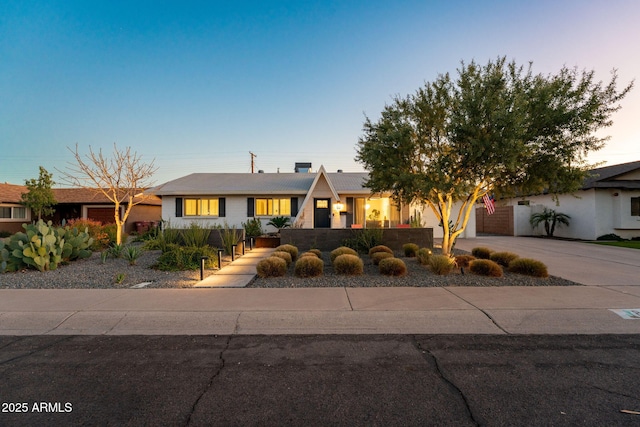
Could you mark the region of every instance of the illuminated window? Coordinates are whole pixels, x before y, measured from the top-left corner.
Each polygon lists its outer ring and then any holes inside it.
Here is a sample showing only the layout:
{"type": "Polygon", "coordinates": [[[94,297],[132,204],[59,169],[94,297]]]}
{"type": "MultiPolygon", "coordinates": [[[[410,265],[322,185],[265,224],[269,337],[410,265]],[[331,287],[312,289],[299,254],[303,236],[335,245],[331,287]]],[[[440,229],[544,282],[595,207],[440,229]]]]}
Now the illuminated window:
{"type": "Polygon", "coordinates": [[[326,209],[329,207],[328,202],[329,204],[328,200],[316,200],[316,208],[322,209],[326,209]]]}
{"type": "Polygon", "coordinates": [[[205,199],[185,199],[185,216],[219,216],[219,198],[207,198],[205,199]]]}
{"type": "Polygon", "coordinates": [[[278,199],[257,198],[255,201],[255,208],[256,216],[291,216],[291,202],[289,198],[278,199]]]}

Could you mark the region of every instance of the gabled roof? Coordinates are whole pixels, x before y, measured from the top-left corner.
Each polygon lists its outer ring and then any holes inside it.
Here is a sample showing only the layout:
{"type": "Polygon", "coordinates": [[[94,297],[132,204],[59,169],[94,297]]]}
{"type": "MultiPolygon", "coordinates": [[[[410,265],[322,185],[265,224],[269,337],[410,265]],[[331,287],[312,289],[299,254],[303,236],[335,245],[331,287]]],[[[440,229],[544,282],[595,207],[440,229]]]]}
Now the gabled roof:
{"type": "MultiPolygon", "coordinates": [[[[195,173],[168,182],[148,190],[147,193],[162,196],[217,195],[306,195],[319,177],[320,171],[316,173],[259,173],[255,174],[247,173],[195,173]]],[[[369,194],[369,190],[363,187],[363,182],[369,174],[363,173],[328,173],[321,167],[324,174],[336,193],[369,194]]]]}
{"type": "Polygon", "coordinates": [[[597,168],[590,171],[590,177],[586,179],[582,189],[584,190],[594,188],[607,188],[630,189],[640,189],[640,161],[636,161],[627,163],[597,168]],[[624,175],[632,175],[627,178],[624,175]]]}
{"type": "Polygon", "coordinates": [[[21,195],[27,191],[26,186],[10,184],[6,183],[0,183],[0,203],[21,203],[21,195]]]}

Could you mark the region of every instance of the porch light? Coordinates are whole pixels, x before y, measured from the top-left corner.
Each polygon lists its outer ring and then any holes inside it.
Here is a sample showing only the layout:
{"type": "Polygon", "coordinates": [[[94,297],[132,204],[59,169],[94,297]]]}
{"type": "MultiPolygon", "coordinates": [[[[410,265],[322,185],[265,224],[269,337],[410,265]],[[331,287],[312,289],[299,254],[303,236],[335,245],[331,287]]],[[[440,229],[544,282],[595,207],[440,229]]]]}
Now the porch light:
{"type": "Polygon", "coordinates": [[[342,211],[344,207],[344,205],[343,204],[338,202],[339,203],[334,204],[334,209],[338,211],[342,211]]]}

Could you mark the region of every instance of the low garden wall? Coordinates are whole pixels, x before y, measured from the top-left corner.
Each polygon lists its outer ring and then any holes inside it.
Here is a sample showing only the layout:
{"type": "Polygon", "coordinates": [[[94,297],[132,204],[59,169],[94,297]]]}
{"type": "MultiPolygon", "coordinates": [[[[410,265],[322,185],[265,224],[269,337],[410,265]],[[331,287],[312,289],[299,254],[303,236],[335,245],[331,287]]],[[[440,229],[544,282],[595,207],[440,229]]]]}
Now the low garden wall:
{"type": "MultiPolygon", "coordinates": [[[[353,238],[356,233],[366,232],[366,229],[309,229],[287,228],[281,230],[281,244],[293,244],[302,251],[314,248],[324,251],[332,250],[342,245],[345,239],[353,238]]],[[[402,250],[402,246],[407,243],[414,243],[421,247],[433,249],[433,228],[389,228],[383,230],[382,244],[387,246],[396,251],[402,250]]]]}

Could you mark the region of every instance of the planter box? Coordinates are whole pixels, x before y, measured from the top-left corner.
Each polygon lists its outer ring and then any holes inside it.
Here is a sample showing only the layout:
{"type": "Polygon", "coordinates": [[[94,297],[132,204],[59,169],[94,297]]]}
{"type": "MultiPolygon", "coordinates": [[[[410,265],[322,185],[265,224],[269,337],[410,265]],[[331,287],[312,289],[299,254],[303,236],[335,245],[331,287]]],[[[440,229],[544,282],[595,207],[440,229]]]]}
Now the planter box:
{"type": "Polygon", "coordinates": [[[280,237],[267,237],[262,236],[258,237],[254,237],[254,247],[257,248],[275,248],[279,246],[280,246],[280,237]]]}

